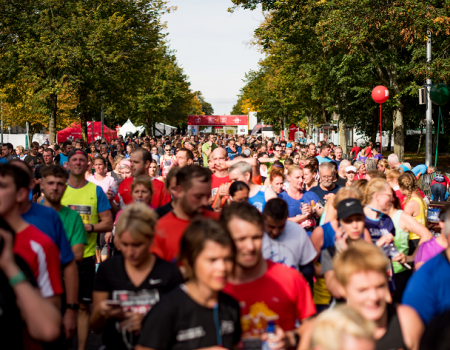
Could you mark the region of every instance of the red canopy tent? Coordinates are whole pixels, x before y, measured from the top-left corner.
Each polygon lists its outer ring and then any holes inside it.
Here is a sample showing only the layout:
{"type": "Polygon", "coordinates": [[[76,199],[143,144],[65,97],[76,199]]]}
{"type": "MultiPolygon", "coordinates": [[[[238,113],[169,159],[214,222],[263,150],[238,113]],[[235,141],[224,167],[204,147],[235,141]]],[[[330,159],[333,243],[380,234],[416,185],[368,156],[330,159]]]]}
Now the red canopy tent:
{"type": "MultiPolygon", "coordinates": [[[[80,123],[74,123],[69,127],[65,128],[57,133],[57,142],[60,143],[65,141],[69,139],[73,140],[74,139],[82,139],[82,132],[80,123]]],[[[117,131],[111,129],[104,125],[104,135],[108,141],[108,142],[112,139],[117,138],[117,131]]],[[[101,138],[101,122],[94,122],[94,141],[101,138]]],[[[92,122],[87,122],[88,143],[93,141],[92,134],[92,122]]]]}

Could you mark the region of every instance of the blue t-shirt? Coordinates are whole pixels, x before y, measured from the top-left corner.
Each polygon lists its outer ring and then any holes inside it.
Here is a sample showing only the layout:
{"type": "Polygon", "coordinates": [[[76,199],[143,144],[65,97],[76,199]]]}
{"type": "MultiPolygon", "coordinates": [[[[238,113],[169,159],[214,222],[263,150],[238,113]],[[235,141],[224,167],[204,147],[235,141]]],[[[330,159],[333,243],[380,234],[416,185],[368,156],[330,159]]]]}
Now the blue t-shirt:
{"type": "Polygon", "coordinates": [[[409,280],[403,295],[402,303],[410,306],[416,310],[426,326],[432,318],[450,309],[450,264],[446,255],[446,250],[426,262],[409,280]]]}
{"type": "Polygon", "coordinates": [[[1,157],[0,160],[0,164],[6,164],[7,163],[7,159],[5,157],[1,157]]]}
{"type": "Polygon", "coordinates": [[[335,160],[331,161],[333,162],[337,165],[337,169],[339,170],[340,162],[341,164],[342,160],[335,160]]]}
{"type": "Polygon", "coordinates": [[[405,173],[405,171],[409,171],[410,170],[406,165],[402,164],[403,165],[399,166],[399,170],[402,169],[405,173]]]}
{"type": "Polygon", "coordinates": [[[311,201],[315,200],[314,201],[316,205],[319,200],[318,196],[315,193],[308,191],[303,192],[303,197],[299,200],[297,200],[289,196],[287,192],[284,191],[279,194],[278,193],[278,197],[284,200],[287,204],[289,213],[289,217],[294,217],[298,215],[301,215],[302,213],[301,207],[303,203],[311,204],[311,201]]]}
{"type": "Polygon", "coordinates": [[[231,148],[230,147],[226,147],[227,156],[231,159],[229,160],[233,160],[236,155],[241,154],[241,148],[239,147],[235,147],[236,151],[231,150],[231,148]]]}
{"type": "Polygon", "coordinates": [[[384,214],[382,214],[380,218],[376,219],[371,219],[366,216],[365,219],[365,227],[369,232],[373,242],[375,245],[380,237],[389,233],[395,236],[395,228],[393,223],[390,217],[384,214]]]}
{"type": "Polygon", "coordinates": [[[316,156],[317,161],[318,159],[319,165],[324,162],[332,162],[332,159],[328,157],[322,157],[319,155],[320,156],[316,156]]]}
{"type": "Polygon", "coordinates": [[[321,188],[320,185],[318,185],[314,187],[311,188],[310,191],[315,193],[318,197],[319,199],[323,200],[325,195],[329,194],[331,193],[336,194],[341,187],[340,185],[335,184],[335,188],[330,191],[326,191],[321,188]]]}
{"type": "Polygon", "coordinates": [[[32,201],[30,209],[26,213],[22,214],[22,218],[27,222],[37,227],[41,231],[51,238],[58,248],[60,252],[60,257],[61,265],[64,265],[70,262],[75,258],[61,220],[58,214],[54,209],[40,205],[32,201]]]}
{"type": "Polygon", "coordinates": [[[382,159],[383,159],[383,158],[382,154],[378,154],[373,157],[373,158],[377,160],[378,161],[382,159]]]}
{"type": "Polygon", "coordinates": [[[424,164],[420,164],[422,165],[418,165],[411,170],[414,174],[416,177],[420,172],[422,175],[427,173],[427,169],[428,167],[424,164]]]}

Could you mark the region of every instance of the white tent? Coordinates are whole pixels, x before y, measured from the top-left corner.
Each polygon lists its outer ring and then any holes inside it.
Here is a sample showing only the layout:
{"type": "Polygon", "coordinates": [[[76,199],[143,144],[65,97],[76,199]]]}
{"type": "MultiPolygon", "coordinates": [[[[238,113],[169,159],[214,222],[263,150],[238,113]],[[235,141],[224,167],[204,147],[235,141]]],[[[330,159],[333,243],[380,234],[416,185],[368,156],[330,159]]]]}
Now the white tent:
{"type": "MultiPolygon", "coordinates": [[[[126,123],[124,123],[122,127],[119,128],[118,134],[123,136],[125,137],[127,133],[131,133],[133,134],[137,132],[140,134],[144,132],[145,131],[145,127],[143,126],[137,127],[128,119],[126,123]]],[[[157,137],[158,137],[163,134],[164,134],[164,129],[166,136],[170,134],[172,130],[177,129],[176,127],[171,126],[167,124],[159,123],[155,123],[155,128],[158,130],[155,130],[157,137]]]]}
{"type": "Polygon", "coordinates": [[[145,127],[144,126],[136,127],[128,118],[127,122],[122,125],[123,126],[119,128],[119,130],[118,134],[121,135],[125,137],[127,133],[131,133],[133,134],[137,132],[140,134],[145,130],[145,127]]]}

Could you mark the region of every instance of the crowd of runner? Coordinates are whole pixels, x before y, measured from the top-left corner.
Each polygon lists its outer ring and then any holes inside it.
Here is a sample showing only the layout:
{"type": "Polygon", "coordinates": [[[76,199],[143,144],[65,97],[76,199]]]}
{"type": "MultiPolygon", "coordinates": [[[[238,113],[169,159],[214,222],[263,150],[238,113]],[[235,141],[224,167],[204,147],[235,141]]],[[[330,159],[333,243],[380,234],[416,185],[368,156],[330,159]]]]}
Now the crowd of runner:
{"type": "Polygon", "coordinates": [[[32,143],[30,150],[3,143],[0,171],[0,319],[1,347],[5,349],[68,349],[74,346],[74,337],[79,350],[85,350],[91,332],[102,333],[103,349],[254,349],[343,350],[448,349],[447,335],[450,327],[450,210],[447,204],[449,178],[424,164],[412,168],[392,153],[385,160],[377,146],[353,147],[348,154],[326,139],[317,144],[305,137],[296,142],[280,138],[264,139],[260,136],[210,135],[122,138],[107,141],[103,139],[87,145],[81,140],[70,140],[55,145],[32,143]],[[427,213],[430,203],[440,203],[439,221],[430,232],[427,213]],[[433,177],[431,184],[432,198],[428,198],[419,187],[425,175],[433,177]]]}

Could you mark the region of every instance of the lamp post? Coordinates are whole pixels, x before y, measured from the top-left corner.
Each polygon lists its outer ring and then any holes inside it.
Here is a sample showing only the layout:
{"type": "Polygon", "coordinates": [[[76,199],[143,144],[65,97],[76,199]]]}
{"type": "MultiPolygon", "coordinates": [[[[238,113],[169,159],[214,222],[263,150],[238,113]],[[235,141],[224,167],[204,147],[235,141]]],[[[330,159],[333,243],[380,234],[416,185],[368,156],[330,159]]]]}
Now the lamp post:
{"type": "Polygon", "coordinates": [[[104,96],[102,93],[102,97],[101,112],[101,137],[103,140],[104,134],[104,96]]]}

